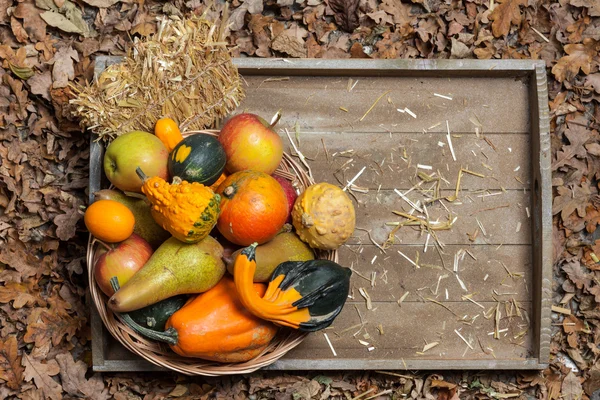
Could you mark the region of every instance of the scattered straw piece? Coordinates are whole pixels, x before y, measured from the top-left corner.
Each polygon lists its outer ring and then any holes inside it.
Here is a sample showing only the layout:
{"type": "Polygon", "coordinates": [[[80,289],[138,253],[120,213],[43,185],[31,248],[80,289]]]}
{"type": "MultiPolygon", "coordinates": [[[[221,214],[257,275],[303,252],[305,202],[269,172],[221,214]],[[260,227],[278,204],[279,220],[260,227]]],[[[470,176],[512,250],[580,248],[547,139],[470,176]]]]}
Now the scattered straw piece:
{"type": "Polygon", "coordinates": [[[428,165],[417,164],[417,168],[428,170],[432,170],[433,168],[432,166],[428,165]]]}
{"type": "Polygon", "coordinates": [[[420,266],[407,256],[405,254],[398,250],[397,252],[408,261],[414,266],[417,268],[420,268],[420,266]]]}
{"type": "Polygon", "coordinates": [[[398,300],[398,304],[401,305],[401,304],[408,296],[410,292],[406,291],[408,292],[404,293],[402,297],[398,300]]]}
{"type": "Polygon", "coordinates": [[[368,310],[372,310],[372,302],[370,297],[368,293],[363,287],[359,288],[359,292],[364,299],[366,300],[366,307],[368,310]]]}
{"type": "Polygon", "coordinates": [[[364,166],[347,184],[343,189],[343,191],[345,191],[360,177],[365,170],[366,168],[366,166],[364,166]]]}
{"type": "Polygon", "coordinates": [[[324,333],[324,336],[335,358],[336,356],[337,358],[337,354],[327,334],[328,333],[324,333]]]}
{"type": "Polygon", "coordinates": [[[446,119],[447,131],[447,139],[448,145],[450,149],[452,156],[453,160],[455,161],[457,160],[456,157],[453,147],[451,138],[449,124],[447,120],[446,119]]]}
{"type": "Polygon", "coordinates": [[[405,112],[415,119],[417,118],[416,114],[411,111],[411,110],[406,107],[404,109],[405,112]]]}
{"type": "Polygon", "coordinates": [[[387,94],[391,92],[391,90],[388,90],[388,91],[379,96],[372,105],[365,113],[360,119],[359,121],[363,121],[364,119],[370,112],[381,99],[382,98],[387,94]]]}
{"type": "Polygon", "coordinates": [[[454,332],[466,343],[469,348],[473,350],[474,348],[472,346],[464,337],[459,331],[455,329],[454,332]]]}
{"type": "Polygon", "coordinates": [[[571,315],[571,310],[566,308],[556,306],[552,305],[551,310],[554,312],[566,315],[571,315]]]}
{"type": "Polygon", "coordinates": [[[516,232],[519,232],[521,228],[521,224],[522,225],[520,221],[517,223],[516,230],[516,232]]]}
{"type": "Polygon", "coordinates": [[[345,108],[340,106],[339,108],[341,111],[348,112],[348,109],[345,108]]]}
{"type": "Polygon", "coordinates": [[[423,353],[439,345],[439,342],[432,342],[430,343],[425,345],[422,351],[423,353]]]}
{"type": "Polygon", "coordinates": [[[436,93],[432,94],[437,97],[449,100],[453,100],[453,98],[448,96],[443,95],[436,93]]]}

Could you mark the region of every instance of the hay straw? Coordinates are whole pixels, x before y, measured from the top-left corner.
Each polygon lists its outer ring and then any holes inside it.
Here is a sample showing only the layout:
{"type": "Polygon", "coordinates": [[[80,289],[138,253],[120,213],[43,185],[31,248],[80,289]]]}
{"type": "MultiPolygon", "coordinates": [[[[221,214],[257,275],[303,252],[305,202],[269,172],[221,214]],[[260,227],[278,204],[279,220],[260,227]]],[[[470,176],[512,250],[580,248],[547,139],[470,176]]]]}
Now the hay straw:
{"type": "Polygon", "coordinates": [[[210,128],[238,106],[244,95],[239,74],[231,59],[231,55],[222,38],[222,29],[216,29],[217,25],[202,16],[194,16],[188,19],[166,18],[159,19],[157,33],[143,40],[134,40],[133,49],[121,63],[111,65],[90,84],[83,86],[71,86],[78,96],[70,101],[74,113],[80,120],[80,125],[98,134],[100,139],[110,139],[133,130],[153,131],[155,122],[161,117],[170,117],[178,123],[182,131],[210,128]]]}

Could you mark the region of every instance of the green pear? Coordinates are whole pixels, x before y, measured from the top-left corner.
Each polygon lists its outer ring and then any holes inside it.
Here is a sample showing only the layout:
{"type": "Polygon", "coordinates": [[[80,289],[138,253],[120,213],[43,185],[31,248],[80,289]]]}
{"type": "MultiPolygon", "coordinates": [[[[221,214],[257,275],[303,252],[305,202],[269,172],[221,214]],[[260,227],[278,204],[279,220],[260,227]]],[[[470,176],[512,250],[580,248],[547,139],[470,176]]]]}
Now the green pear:
{"type": "Polygon", "coordinates": [[[117,190],[104,189],[94,193],[97,200],[114,200],[124,205],[131,210],[135,218],[135,222],[134,233],[146,240],[154,249],[158,248],[164,241],[171,237],[170,233],[157,224],[151,214],[151,205],[145,198],[128,196],[117,190]]]}
{"type": "MultiPolygon", "coordinates": [[[[268,282],[271,278],[273,271],[282,263],[288,261],[306,261],[314,259],[314,254],[310,247],[305,243],[293,232],[281,232],[270,241],[260,246],[256,247],[255,254],[256,270],[254,276],[254,282],[268,282]]],[[[227,270],[233,275],[235,259],[243,249],[239,249],[233,253],[230,257],[225,257],[225,261],[227,265],[227,270]]]]}
{"type": "Polygon", "coordinates": [[[127,281],[108,301],[108,305],[113,311],[122,313],[137,310],[176,295],[202,293],[212,288],[218,283],[225,273],[225,265],[222,260],[223,248],[214,238],[208,236],[200,242],[190,244],[184,243],[173,237],[164,242],[153,254],[146,264],[127,281]]]}

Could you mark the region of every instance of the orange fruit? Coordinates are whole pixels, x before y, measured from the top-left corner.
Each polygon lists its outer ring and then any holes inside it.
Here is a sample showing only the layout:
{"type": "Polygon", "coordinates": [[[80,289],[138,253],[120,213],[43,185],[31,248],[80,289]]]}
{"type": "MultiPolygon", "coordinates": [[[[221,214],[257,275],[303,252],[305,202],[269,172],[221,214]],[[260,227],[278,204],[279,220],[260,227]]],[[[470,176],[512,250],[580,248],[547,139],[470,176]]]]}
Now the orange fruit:
{"type": "Polygon", "coordinates": [[[92,235],[98,239],[110,243],[114,243],[123,241],[130,237],[133,232],[135,222],[135,218],[131,210],[124,205],[114,200],[99,200],[90,205],[87,209],[84,216],[84,221],[87,228],[92,235]]]}
{"type": "Polygon", "coordinates": [[[155,135],[160,139],[167,148],[170,153],[180,141],[183,140],[183,137],[178,126],[177,122],[170,118],[161,118],[156,122],[154,131],[155,135]]]}

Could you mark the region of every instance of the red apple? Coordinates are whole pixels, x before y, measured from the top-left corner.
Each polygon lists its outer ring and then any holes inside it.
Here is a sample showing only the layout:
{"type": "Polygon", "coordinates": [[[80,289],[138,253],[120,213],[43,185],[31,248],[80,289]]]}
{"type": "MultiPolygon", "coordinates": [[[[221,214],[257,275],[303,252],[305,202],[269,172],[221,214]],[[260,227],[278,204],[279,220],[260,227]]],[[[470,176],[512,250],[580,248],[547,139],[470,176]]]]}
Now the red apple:
{"type": "Polygon", "coordinates": [[[110,279],[115,276],[118,278],[119,285],[122,286],[139,270],[143,267],[151,256],[153,252],[152,248],[149,243],[134,233],[126,240],[117,244],[111,245],[107,245],[109,248],[99,247],[97,254],[97,260],[95,264],[94,276],[97,283],[101,290],[109,297],[113,295],[114,291],[110,283],[110,279]]]}
{"type": "Polygon", "coordinates": [[[239,171],[251,169],[271,175],[276,170],[280,163],[283,155],[283,143],[280,137],[264,119],[257,115],[248,113],[243,113],[234,116],[225,123],[220,132],[218,138],[225,151],[227,160],[226,169],[231,174],[239,171]]]}
{"type": "Polygon", "coordinates": [[[295,189],[290,181],[284,178],[279,176],[273,175],[273,178],[279,182],[283,189],[285,193],[288,203],[288,218],[286,222],[291,223],[291,213],[294,206],[295,201],[298,196],[295,189]]]}

